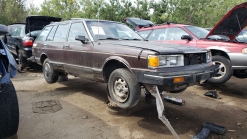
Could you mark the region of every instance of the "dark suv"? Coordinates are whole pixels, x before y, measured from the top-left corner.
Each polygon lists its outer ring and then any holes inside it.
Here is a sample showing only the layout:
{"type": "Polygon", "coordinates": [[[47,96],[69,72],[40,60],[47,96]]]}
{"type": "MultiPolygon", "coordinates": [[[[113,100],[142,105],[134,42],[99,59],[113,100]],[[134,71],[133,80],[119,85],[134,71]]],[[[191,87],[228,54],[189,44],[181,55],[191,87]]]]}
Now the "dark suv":
{"type": "Polygon", "coordinates": [[[66,73],[95,81],[104,82],[108,82],[109,98],[122,108],[129,108],[134,106],[139,102],[141,91],[141,86],[152,85],[157,85],[160,90],[173,91],[181,92],[190,86],[205,80],[217,74],[218,66],[212,64],[210,51],[208,50],[183,46],[172,44],[163,44],[147,42],[135,32],[124,24],[111,21],[87,19],[78,19],[54,23],[47,25],[36,39],[33,46],[33,55],[36,61],[43,66],[43,72],[45,80],[49,83],[55,83],[58,79],[59,74],[66,73]]]}
{"type": "Polygon", "coordinates": [[[18,23],[10,25],[8,27],[9,34],[7,34],[7,45],[9,49],[14,56],[18,58],[19,67],[19,71],[23,71],[28,64],[29,64],[28,57],[29,59],[32,55],[32,50],[33,42],[43,28],[45,26],[53,22],[61,21],[61,18],[50,17],[46,16],[30,16],[26,18],[26,23],[18,23]]]}

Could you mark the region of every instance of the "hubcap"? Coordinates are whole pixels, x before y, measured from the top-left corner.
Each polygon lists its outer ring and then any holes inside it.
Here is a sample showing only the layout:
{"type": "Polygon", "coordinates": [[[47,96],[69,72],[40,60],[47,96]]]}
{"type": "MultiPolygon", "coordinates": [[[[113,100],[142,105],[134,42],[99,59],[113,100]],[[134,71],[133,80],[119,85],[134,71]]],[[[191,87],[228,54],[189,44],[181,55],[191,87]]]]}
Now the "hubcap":
{"type": "Polygon", "coordinates": [[[46,78],[50,78],[51,72],[51,68],[49,64],[47,63],[46,62],[44,69],[45,67],[45,74],[44,74],[46,78]]]}
{"type": "Polygon", "coordinates": [[[223,77],[224,75],[225,77],[226,71],[226,67],[222,62],[218,61],[213,61],[214,66],[215,65],[219,65],[219,72],[215,75],[217,76],[211,78],[215,79],[219,79],[223,77]]]}
{"type": "Polygon", "coordinates": [[[129,90],[128,85],[124,79],[120,77],[118,78],[114,81],[113,92],[114,90],[113,94],[117,101],[120,102],[124,102],[128,99],[129,95],[129,90]]]}

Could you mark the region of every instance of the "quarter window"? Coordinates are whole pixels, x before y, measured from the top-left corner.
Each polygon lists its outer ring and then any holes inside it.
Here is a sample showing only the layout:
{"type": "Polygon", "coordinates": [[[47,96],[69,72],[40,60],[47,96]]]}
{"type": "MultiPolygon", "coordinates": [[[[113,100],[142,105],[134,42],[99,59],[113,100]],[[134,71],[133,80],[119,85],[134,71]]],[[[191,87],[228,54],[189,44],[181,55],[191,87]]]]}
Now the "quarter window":
{"type": "Polygon", "coordinates": [[[88,36],[85,30],[85,28],[84,28],[82,23],[73,23],[71,26],[68,38],[68,41],[76,41],[75,38],[77,35],[86,36],[84,37],[88,39],[88,36]]]}
{"type": "Polygon", "coordinates": [[[66,25],[59,25],[55,34],[53,41],[66,41],[68,29],[69,29],[69,24],[64,24],[66,25]]]}
{"type": "Polygon", "coordinates": [[[52,28],[52,26],[47,26],[49,27],[45,27],[40,34],[36,39],[36,41],[45,41],[48,35],[52,28]]]}

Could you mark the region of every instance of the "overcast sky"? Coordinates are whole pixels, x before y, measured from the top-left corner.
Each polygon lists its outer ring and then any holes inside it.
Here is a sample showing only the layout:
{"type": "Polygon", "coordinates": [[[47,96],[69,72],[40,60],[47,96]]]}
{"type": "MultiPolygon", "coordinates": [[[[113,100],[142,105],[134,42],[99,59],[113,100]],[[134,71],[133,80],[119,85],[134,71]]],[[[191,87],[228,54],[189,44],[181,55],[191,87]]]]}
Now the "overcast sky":
{"type": "Polygon", "coordinates": [[[40,7],[41,3],[43,3],[44,0],[29,0],[29,2],[34,4],[35,6],[40,7]]]}

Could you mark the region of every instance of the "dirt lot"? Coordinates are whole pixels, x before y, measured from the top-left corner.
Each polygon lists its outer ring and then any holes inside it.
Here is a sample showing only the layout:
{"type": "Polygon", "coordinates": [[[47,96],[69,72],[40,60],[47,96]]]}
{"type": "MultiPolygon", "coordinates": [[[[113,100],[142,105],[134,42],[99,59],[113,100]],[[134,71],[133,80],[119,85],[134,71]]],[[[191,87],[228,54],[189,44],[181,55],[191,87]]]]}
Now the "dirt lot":
{"type": "MultiPolygon", "coordinates": [[[[20,121],[18,133],[19,139],[58,139],[62,138],[71,139],[118,139],[140,139],[144,138],[151,139],[159,139],[163,138],[167,139],[174,138],[165,126],[157,117],[156,105],[145,104],[143,96],[137,106],[131,109],[125,111],[121,114],[115,115],[111,115],[106,112],[107,107],[106,84],[93,82],[70,76],[68,81],[62,82],[58,82],[54,84],[47,84],[43,77],[40,70],[30,70],[25,73],[20,73],[12,79],[16,89],[19,101],[20,115],[20,121]],[[48,100],[54,100],[56,99],[60,101],[63,109],[54,113],[43,114],[33,113],[32,106],[33,102],[48,100]]],[[[191,87],[184,92],[179,94],[164,94],[170,96],[174,96],[185,100],[186,104],[182,106],[175,105],[164,101],[166,116],[176,131],[179,135],[181,139],[188,139],[200,132],[203,122],[209,122],[226,127],[226,133],[222,136],[211,133],[208,139],[247,139],[247,79],[237,79],[233,77],[225,84],[221,86],[214,86],[209,84],[205,84],[191,87]],[[204,96],[204,93],[215,88],[223,99],[216,99],[204,96]]]]}

